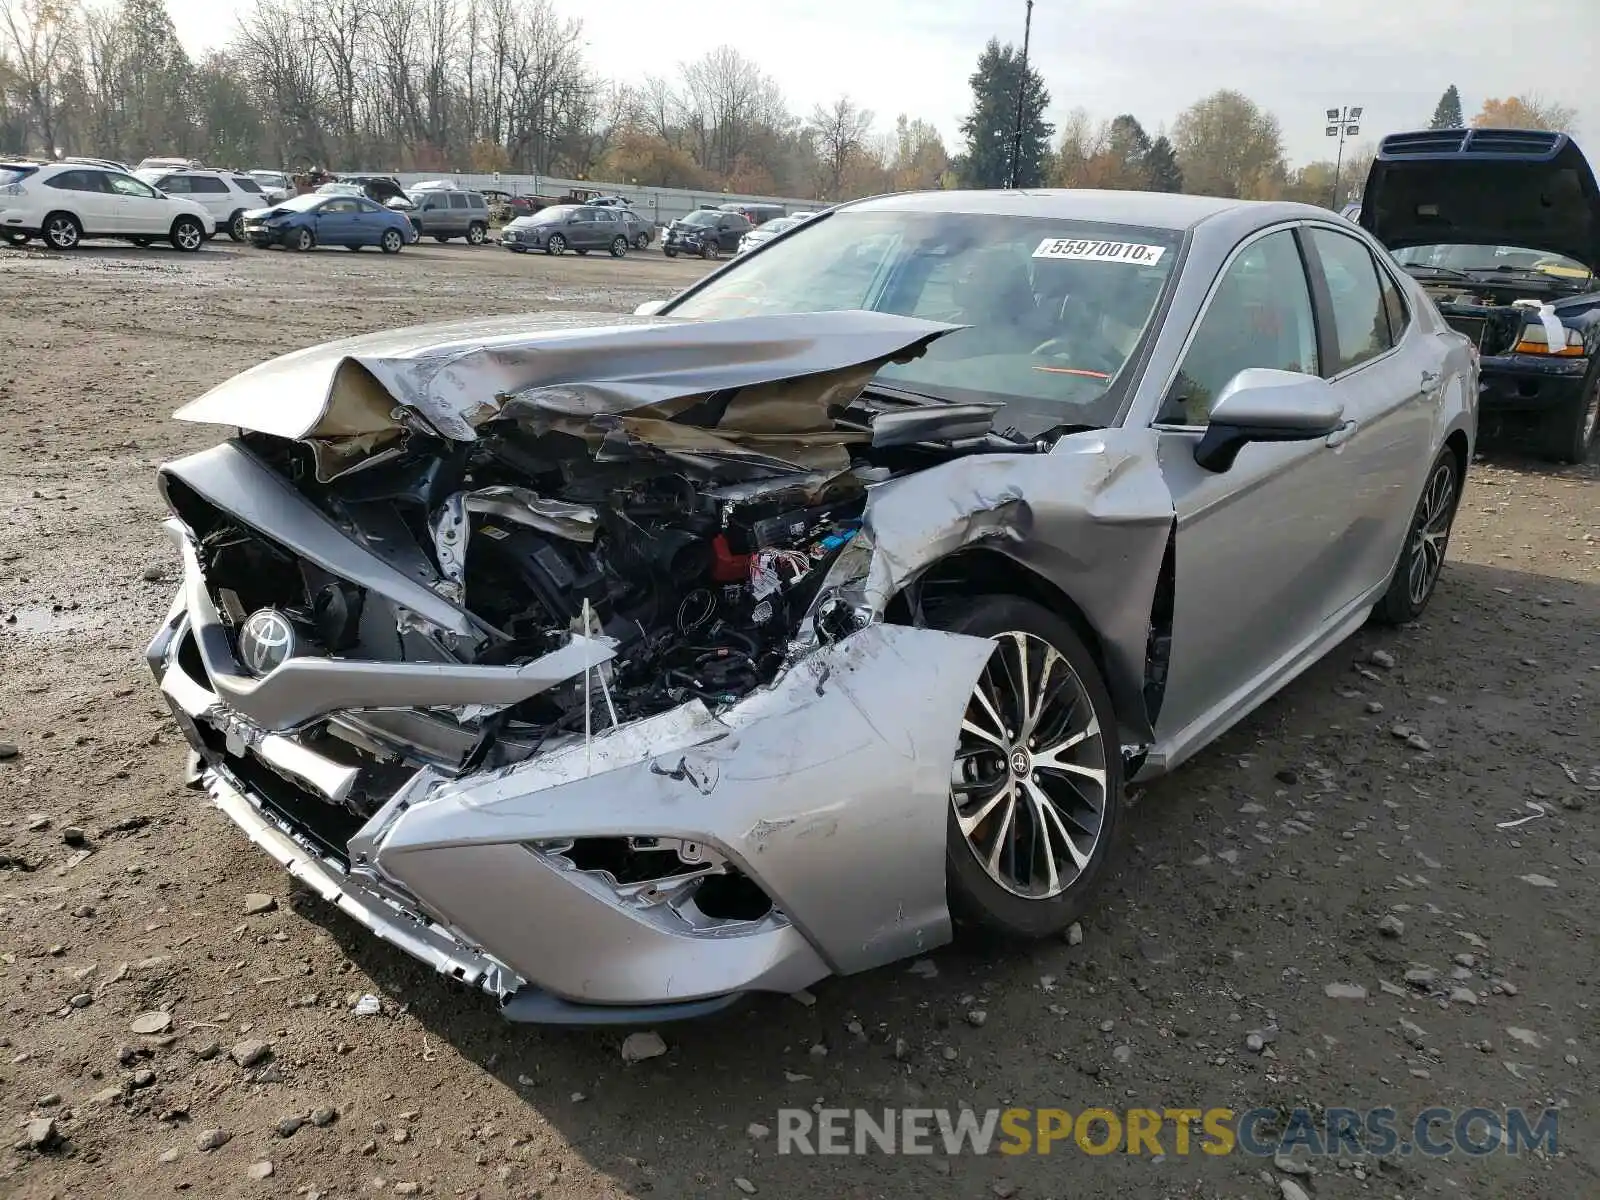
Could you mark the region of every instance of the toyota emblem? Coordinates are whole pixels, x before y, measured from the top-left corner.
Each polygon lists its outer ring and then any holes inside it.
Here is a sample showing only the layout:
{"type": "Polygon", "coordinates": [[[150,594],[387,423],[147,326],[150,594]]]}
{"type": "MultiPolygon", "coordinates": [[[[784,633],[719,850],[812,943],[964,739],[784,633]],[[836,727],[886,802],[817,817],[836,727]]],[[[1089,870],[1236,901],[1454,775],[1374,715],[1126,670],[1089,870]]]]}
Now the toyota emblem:
{"type": "Polygon", "coordinates": [[[238,653],[241,663],[251,674],[259,677],[269,673],[300,652],[299,639],[293,626],[287,617],[276,609],[265,608],[252,613],[241,626],[238,637],[238,653]]]}

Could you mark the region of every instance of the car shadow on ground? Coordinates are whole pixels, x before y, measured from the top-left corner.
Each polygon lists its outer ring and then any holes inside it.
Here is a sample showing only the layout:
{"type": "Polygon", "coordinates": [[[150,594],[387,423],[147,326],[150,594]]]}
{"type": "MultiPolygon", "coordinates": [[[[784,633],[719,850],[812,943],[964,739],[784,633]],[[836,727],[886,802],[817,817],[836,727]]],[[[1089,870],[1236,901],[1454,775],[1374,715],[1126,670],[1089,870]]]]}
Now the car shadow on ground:
{"type": "MultiPolygon", "coordinates": [[[[1000,1177],[1055,1193],[1069,1164],[1047,1160],[775,1159],[775,1140],[745,1133],[755,1123],[776,1131],[779,1108],[991,1105],[1194,1104],[1221,1086],[1213,1055],[1242,1036],[1226,972],[1244,951],[1271,957],[1273,945],[1301,967],[1369,979],[1380,960],[1371,953],[1314,949],[1353,920],[1371,924],[1366,897],[1393,884],[1388,852],[1351,861],[1340,829],[1365,829],[1374,808],[1428,793],[1430,807],[1395,839],[1459,837],[1477,807],[1509,803],[1498,794],[1483,800],[1473,743],[1498,738],[1506,704],[1528,705],[1546,725],[1591,717],[1553,712],[1550,697],[1580,691],[1590,661],[1560,661],[1563,646],[1600,643],[1600,586],[1452,561],[1424,620],[1404,629],[1363,629],[1188,764],[1144,791],[1124,820],[1121,858],[1083,922],[1083,941],[944,947],[915,969],[907,962],[817,985],[813,998],[758,996],[717,1017],[656,1027],[669,1048],[661,1058],[628,1066],[618,1052],[629,1029],[534,1028],[504,1023],[488,998],[436,976],[305,893],[294,902],[404,1009],[393,1037],[449,1043],[560,1132],[570,1149],[629,1189],[697,1195],[736,1176],[789,1180],[776,1194],[809,1194],[796,1179],[820,1173],[831,1195],[986,1194],[1000,1177]],[[1274,829],[1270,839],[1238,815],[1243,800],[1313,808],[1321,827],[1291,844],[1274,829]],[[1165,1058],[1155,1067],[1113,1065],[1112,1044],[1124,1037],[1165,1058]],[[1400,720],[1433,738],[1433,752],[1419,754],[1390,728],[1400,720]],[[1388,670],[1373,666],[1371,653],[1383,647],[1398,661],[1388,670]],[[674,1113],[673,1134],[662,1138],[662,1111],[674,1113]],[[1337,789],[1309,786],[1335,770],[1337,789]],[[1167,1051],[1150,1050],[1158,1026],[1167,1051]]],[[[1129,1156],[1074,1157],[1069,1165],[1085,1195],[1128,1184],[1129,1156]]],[[[1256,1166],[1196,1163],[1195,1170],[1237,1172],[1236,1186],[1252,1187],[1256,1166]]],[[[1339,1102],[1392,1094],[1362,1075],[1339,1102]]],[[[1314,976],[1299,1008],[1321,1004],[1322,977],[1314,976]]],[[[515,1105],[497,1125],[504,1134],[517,1129],[515,1105]]],[[[1479,865],[1495,870],[1491,846],[1479,865]]]]}

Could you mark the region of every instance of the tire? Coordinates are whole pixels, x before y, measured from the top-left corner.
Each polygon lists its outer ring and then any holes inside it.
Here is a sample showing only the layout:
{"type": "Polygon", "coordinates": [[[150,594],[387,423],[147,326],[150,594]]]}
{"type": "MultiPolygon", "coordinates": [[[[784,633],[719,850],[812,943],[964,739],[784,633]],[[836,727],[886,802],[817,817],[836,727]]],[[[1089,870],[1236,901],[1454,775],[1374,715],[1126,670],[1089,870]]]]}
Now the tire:
{"type": "Polygon", "coordinates": [[[301,228],[286,241],[286,247],[291,248],[299,252],[308,252],[316,247],[316,239],[314,233],[308,228],[301,228]]]}
{"type": "Polygon", "coordinates": [[[182,252],[191,253],[198,252],[204,245],[207,239],[202,224],[193,216],[180,216],[174,220],[169,235],[169,239],[174,248],[182,252]]]}
{"type": "Polygon", "coordinates": [[[567,248],[567,242],[563,235],[557,233],[550,236],[546,244],[546,255],[558,256],[564,254],[567,248]]]}
{"type": "Polygon", "coordinates": [[[708,260],[712,260],[720,257],[720,247],[718,243],[714,241],[708,241],[702,245],[701,252],[701,258],[708,260]]]}
{"type": "Polygon", "coordinates": [[[483,245],[487,237],[487,227],[480,223],[473,223],[468,227],[467,240],[470,245],[477,246],[483,245]]]}
{"type": "Polygon", "coordinates": [[[1373,608],[1372,621],[1385,625],[1397,625],[1414,620],[1423,612],[1436,586],[1448,548],[1448,542],[1461,491],[1461,471],[1454,452],[1446,446],[1431,465],[1406,535],[1406,539],[1386,592],[1373,608]]]}
{"type": "Polygon", "coordinates": [[[41,237],[47,248],[59,251],[70,251],[77,248],[82,238],[82,228],[77,218],[70,213],[54,212],[47,215],[42,225],[41,237]]]}
{"type": "Polygon", "coordinates": [[[11,246],[18,247],[26,245],[29,240],[29,234],[12,231],[7,231],[2,234],[4,241],[11,246]]]}
{"type": "Polygon", "coordinates": [[[610,248],[610,253],[615,258],[622,258],[627,255],[629,248],[629,244],[627,238],[621,235],[619,235],[613,239],[610,248]]]}
{"type": "Polygon", "coordinates": [[[228,237],[235,242],[243,242],[245,238],[245,231],[244,210],[235,211],[230,217],[227,226],[228,237]]]}
{"type": "Polygon", "coordinates": [[[585,248],[577,248],[574,252],[579,256],[586,256],[589,251],[585,248]]]}
{"type": "Polygon", "coordinates": [[[642,252],[646,250],[650,243],[650,238],[649,234],[641,232],[634,237],[633,241],[633,245],[635,249],[642,252]]]}
{"type": "Polygon", "coordinates": [[[1113,851],[1122,802],[1122,767],[1114,708],[1094,657],[1067,621],[1034,603],[1007,594],[950,599],[930,611],[930,624],[940,629],[994,640],[995,649],[979,680],[958,737],[947,822],[946,874],[949,907],[957,925],[1017,938],[1037,938],[1060,933],[1083,914],[1113,851]],[[1030,719],[1015,681],[1021,673],[1025,646],[1027,695],[1041,699],[1030,719]]]}
{"type": "Polygon", "coordinates": [[[146,248],[153,244],[155,239],[148,237],[140,236],[142,237],[134,237],[129,239],[134,246],[141,248],[146,248]]]}
{"type": "Polygon", "coordinates": [[[678,253],[677,249],[667,248],[663,247],[663,255],[668,258],[676,258],[678,253]]]}
{"type": "Polygon", "coordinates": [[[447,235],[433,235],[435,242],[442,244],[447,243],[449,239],[447,235]]]}
{"type": "Polygon", "coordinates": [[[1577,398],[1567,406],[1547,415],[1542,430],[1541,456],[1550,461],[1561,464],[1579,464],[1586,460],[1600,423],[1600,362],[1590,369],[1577,398]]]}
{"type": "Polygon", "coordinates": [[[380,249],[387,254],[396,254],[400,252],[404,243],[404,239],[397,229],[390,229],[385,231],[380,240],[380,249]]]}

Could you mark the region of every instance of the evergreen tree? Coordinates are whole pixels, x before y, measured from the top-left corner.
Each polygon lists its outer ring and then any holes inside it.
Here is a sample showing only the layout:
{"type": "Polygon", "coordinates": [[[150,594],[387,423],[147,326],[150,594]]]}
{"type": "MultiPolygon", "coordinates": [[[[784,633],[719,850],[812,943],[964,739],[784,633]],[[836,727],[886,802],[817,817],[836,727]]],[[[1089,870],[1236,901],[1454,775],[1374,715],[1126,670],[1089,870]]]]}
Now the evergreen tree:
{"type": "Polygon", "coordinates": [[[960,128],[966,144],[961,169],[964,184],[980,188],[1000,188],[1010,184],[1017,123],[1019,84],[1023,95],[1021,152],[1015,179],[1019,188],[1043,185],[1047,172],[1048,146],[1054,128],[1042,118],[1050,100],[1041,75],[1029,66],[1024,82],[1020,52],[1009,45],[1002,47],[996,38],[990,40],[979,59],[977,69],[970,78],[973,95],[973,109],[960,128]]]}
{"type": "Polygon", "coordinates": [[[1144,166],[1149,190],[1164,192],[1182,192],[1184,184],[1184,178],[1173,147],[1166,135],[1160,135],[1153,141],[1144,156],[1144,166]]]}
{"type": "Polygon", "coordinates": [[[1446,89],[1437,105],[1430,124],[1431,129],[1457,129],[1466,127],[1460,96],[1456,85],[1452,84],[1446,89]]]}

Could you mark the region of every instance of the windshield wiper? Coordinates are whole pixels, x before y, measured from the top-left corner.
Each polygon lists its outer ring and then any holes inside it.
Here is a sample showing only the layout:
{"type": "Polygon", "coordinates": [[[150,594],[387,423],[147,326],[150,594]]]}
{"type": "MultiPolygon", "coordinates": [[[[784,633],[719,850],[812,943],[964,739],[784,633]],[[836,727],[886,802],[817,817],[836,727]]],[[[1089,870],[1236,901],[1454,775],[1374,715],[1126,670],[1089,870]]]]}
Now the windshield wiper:
{"type": "Polygon", "coordinates": [[[902,401],[920,404],[948,405],[954,402],[950,399],[929,393],[906,388],[873,380],[864,387],[861,394],[865,396],[878,396],[885,399],[902,401]]]}
{"type": "Polygon", "coordinates": [[[1460,270],[1424,264],[1401,264],[1407,272],[1425,271],[1440,276],[1465,280],[1470,277],[1467,273],[1460,270]]]}

